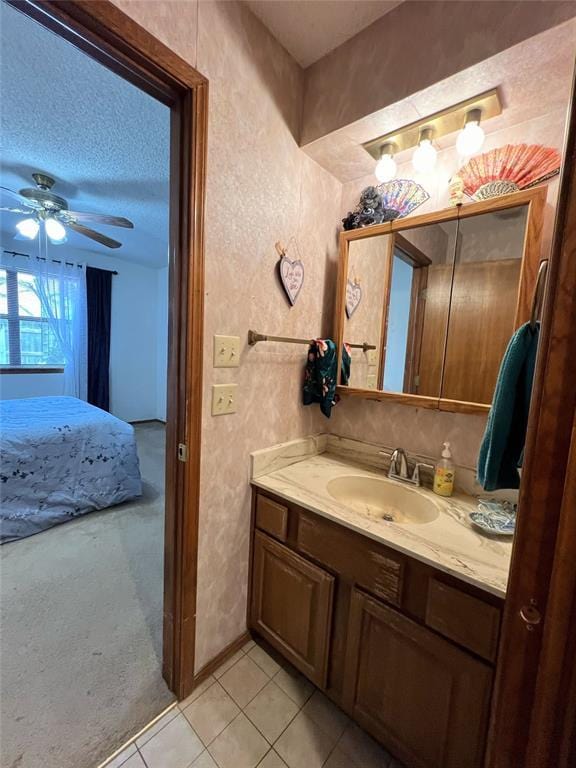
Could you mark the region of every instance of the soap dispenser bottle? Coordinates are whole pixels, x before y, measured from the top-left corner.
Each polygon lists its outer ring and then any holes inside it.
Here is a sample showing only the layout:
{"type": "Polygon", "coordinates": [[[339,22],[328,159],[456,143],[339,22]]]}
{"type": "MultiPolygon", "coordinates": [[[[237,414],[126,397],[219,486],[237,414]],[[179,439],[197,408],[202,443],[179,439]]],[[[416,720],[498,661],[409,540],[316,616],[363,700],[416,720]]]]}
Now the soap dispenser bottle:
{"type": "Polygon", "coordinates": [[[443,442],[442,458],[437,463],[435,467],[433,490],[437,495],[448,497],[452,495],[454,487],[455,468],[452,459],[449,442],[443,442]]]}

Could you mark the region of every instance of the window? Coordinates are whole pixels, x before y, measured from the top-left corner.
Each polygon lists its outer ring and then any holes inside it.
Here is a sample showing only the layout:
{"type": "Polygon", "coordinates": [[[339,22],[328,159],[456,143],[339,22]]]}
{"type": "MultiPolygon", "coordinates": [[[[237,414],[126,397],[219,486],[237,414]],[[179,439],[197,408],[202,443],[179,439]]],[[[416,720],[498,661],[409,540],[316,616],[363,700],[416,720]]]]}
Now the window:
{"type": "MultiPolygon", "coordinates": [[[[0,366],[17,367],[64,367],[65,361],[55,334],[50,325],[45,308],[40,298],[40,288],[37,276],[22,271],[0,268],[0,366]]],[[[53,282],[49,290],[51,299],[59,294],[59,278],[48,278],[53,282]]]]}

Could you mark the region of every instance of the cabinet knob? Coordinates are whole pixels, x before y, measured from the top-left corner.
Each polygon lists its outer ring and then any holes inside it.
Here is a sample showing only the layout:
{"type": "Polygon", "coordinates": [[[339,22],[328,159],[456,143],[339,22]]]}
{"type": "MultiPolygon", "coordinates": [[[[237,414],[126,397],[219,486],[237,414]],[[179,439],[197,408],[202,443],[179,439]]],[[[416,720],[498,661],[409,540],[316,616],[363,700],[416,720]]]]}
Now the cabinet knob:
{"type": "Polygon", "coordinates": [[[524,622],[528,631],[534,631],[535,627],[541,622],[542,618],[541,614],[536,606],[536,602],[533,598],[528,605],[523,606],[520,610],[520,616],[524,622]]]}

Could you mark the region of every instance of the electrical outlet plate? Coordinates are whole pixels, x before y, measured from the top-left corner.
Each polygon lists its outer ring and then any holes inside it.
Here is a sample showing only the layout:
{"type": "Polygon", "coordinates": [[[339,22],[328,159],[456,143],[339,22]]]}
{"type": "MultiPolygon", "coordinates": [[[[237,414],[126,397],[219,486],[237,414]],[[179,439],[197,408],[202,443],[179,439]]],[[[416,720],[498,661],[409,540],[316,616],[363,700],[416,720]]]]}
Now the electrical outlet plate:
{"type": "Polygon", "coordinates": [[[235,336],[214,335],[213,360],[213,367],[238,367],[240,363],[240,338],[235,336]]]}
{"type": "Polygon", "coordinates": [[[376,365],[377,363],[377,350],[368,350],[367,353],[367,360],[369,365],[376,365]]]}
{"type": "Polygon", "coordinates": [[[366,385],[368,389],[376,389],[376,374],[369,374],[367,377],[367,383],[366,385]]]}
{"type": "Polygon", "coordinates": [[[212,415],[214,416],[235,413],[237,409],[237,384],[216,384],[212,386],[212,415]]]}

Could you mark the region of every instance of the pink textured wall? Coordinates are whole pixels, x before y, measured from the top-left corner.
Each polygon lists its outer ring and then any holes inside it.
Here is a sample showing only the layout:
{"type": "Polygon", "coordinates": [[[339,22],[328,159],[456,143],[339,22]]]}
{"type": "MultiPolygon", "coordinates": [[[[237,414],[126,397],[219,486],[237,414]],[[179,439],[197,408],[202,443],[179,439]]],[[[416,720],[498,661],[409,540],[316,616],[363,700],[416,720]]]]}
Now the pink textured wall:
{"type": "Polygon", "coordinates": [[[570,1],[492,2],[438,0],[418,1],[411,0],[400,5],[307,69],[302,138],[303,145],[397,102],[466,68],[576,15],[576,4],[570,1]]]}
{"type": "Polygon", "coordinates": [[[300,150],[295,140],[302,104],[302,71],[249,10],[237,2],[189,2],[116,0],[121,7],[200,70],[210,82],[205,256],[206,260],[205,346],[196,667],[200,668],[245,630],[250,509],[249,452],[321,430],[326,422],[315,407],[304,408],[300,403],[305,347],[265,344],[249,349],[245,342],[249,328],[278,335],[310,337],[329,333],[332,320],[341,184],[300,150]],[[306,268],[305,283],[295,308],[290,308],[275,276],[276,240],[288,244],[294,236],[306,268]],[[241,366],[236,369],[212,369],[212,339],[214,332],[240,336],[243,344],[241,366]],[[238,382],[238,413],[214,418],[210,413],[212,383],[238,382]]]}
{"type": "MultiPolygon", "coordinates": [[[[405,448],[409,451],[436,455],[443,439],[452,440],[457,463],[473,466],[484,425],[484,417],[449,414],[345,398],[327,422],[315,409],[300,406],[304,347],[264,344],[251,349],[244,345],[239,369],[213,369],[211,355],[213,333],[239,335],[244,342],[249,328],[275,334],[307,337],[330,333],[337,261],[337,231],[342,209],[342,185],[298,148],[297,141],[303,96],[303,72],[242,3],[186,0],[114,0],[125,11],[210,79],[206,245],[205,346],[196,667],[201,668],[245,629],[250,501],[248,452],[321,430],[405,448]],[[296,306],[290,310],[275,278],[275,240],[286,244],[295,236],[306,267],[305,285],[296,306]],[[216,419],[209,414],[212,383],[238,382],[238,413],[216,419]]],[[[346,209],[366,180],[360,180],[346,187],[346,209]]]]}

